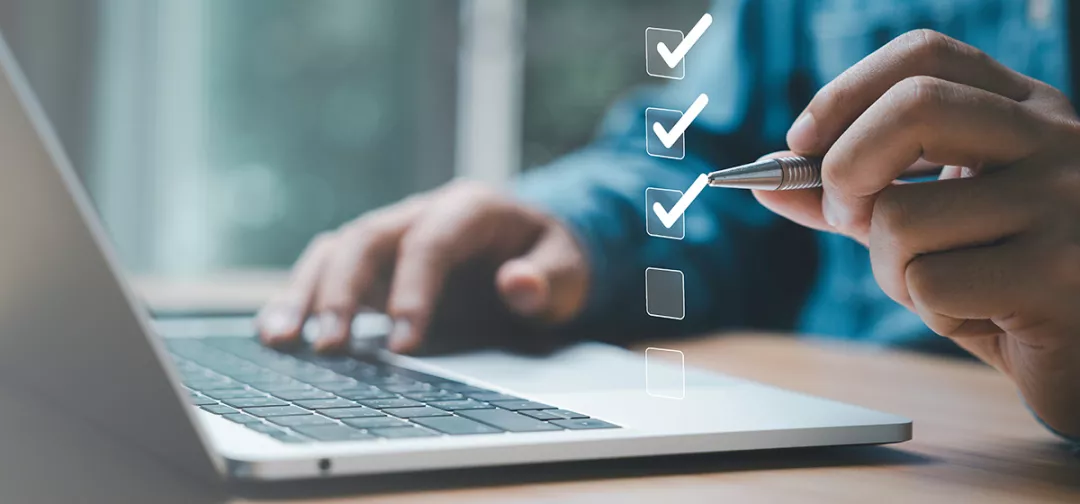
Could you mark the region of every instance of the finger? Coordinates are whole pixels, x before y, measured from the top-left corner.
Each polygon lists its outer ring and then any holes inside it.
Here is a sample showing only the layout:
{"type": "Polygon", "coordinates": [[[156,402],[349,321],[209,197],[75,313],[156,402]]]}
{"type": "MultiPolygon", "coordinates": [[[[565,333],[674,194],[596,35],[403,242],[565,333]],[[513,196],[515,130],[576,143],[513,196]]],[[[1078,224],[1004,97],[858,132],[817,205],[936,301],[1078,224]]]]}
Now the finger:
{"type": "Polygon", "coordinates": [[[869,248],[874,275],[882,289],[892,298],[910,308],[913,302],[907,290],[905,275],[908,265],[920,255],[992,244],[1016,235],[1032,226],[1036,218],[1036,209],[1030,202],[1034,195],[1026,189],[1030,185],[1020,170],[991,173],[983,177],[945,180],[927,183],[896,185],[882,191],[875,202],[869,235],[869,248]]]}
{"type": "Polygon", "coordinates": [[[1033,288],[1039,288],[1030,284],[1034,276],[1019,265],[1030,264],[1026,246],[1018,241],[1011,241],[997,245],[924,255],[912,260],[906,269],[905,278],[915,310],[927,325],[938,334],[951,337],[980,336],[1002,331],[995,321],[1007,319],[1027,303],[1033,288]]]}
{"type": "Polygon", "coordinates": [[[827,222],[846,234],[863,239],[868,231],[875,196],[921,157],[930,162],[946,165],[974,166],[1007,164],[1028,157],[1038,150],[1047,129],[1032,113],[1016,102],[976,88],[929,77],[914,77],[903,81],[892,88],[855,121],[830,149],[822,162],[822,178],[824,191],[823,212],[827,222]]]}
{"type": "Polygon", "coordinates": [[[256,320],[262,342],[272,345],[282,345],[294,342],[301,336],[304,321],[307,317],[315,296],[315,292],[321,272],[336,238],[333,233],[325,233],[316,237],[304,251],[293,270],[290,282],[286,290],[268,303],[260,312],[256,320]]]}
{"type": "Polygon", "coordinates": [[[420,344],[429,324],[433,310],[451,270],[466,261],[483,255],[498,260],[520,254],[527,244],[535,241],[540,231],[539,226],[532,226],[515,208],[490,201],[481,201],[483,197],[471,193],[451,191],[445,194],[441,204],[434,205],[403,235],[398,251],[387,307],[395,322],[389,342],[390,349],[397,352],[409,352],[420,344]]]}
{"type": "Polygon", "coordinates": [[[320,276],[314,310],[318,314],[319,326],[318,337],[313,346],[318,351],[333,351],[341,348],[347,343],[351,333],[351,322],[361,304],[377,304],[377,300],[370,299],[382,272],[387,270],[392,263],[398,243],[410,222],[414,220],[422,205],[418,199],[411,199],[360,218],[347,225],[340,231],[336,246],[329,254],[320,276]]]}
{"type": "Polygon", "coordinates": [[[502,298],[510,309],[520,315],[554,323],[566,321],[578,313],[585,304],[588,280],[585,259],[575,238],[562,226],[552,225],[542,236],[534,248],[524,255],[506,262],[498,270],[496,276],[496,287],[502,298]]]}
{"type": "Polygon", "coordinates": [[[967,85],[1017,101],[1023,101],[1031,95],[1035,87],[1034,81],[1002,65],[974,47],[930,30],[916,30],[898,37],[851,67],[819,91],[788,132],[788,145],[792,150],[805,155],[823,155],[828,149],[859,116],[893,86],[907,78],[917,76],[929,76],[967,85]]]}
{"type": "MultiPolygon", "coordinates": [[[[752,191],[756,199],[764,206],[775,213],[803,226],[822,231],[835,231],[826,221],[822,213],[822,205],[821,200],[823,193],[821,187],[801,190],[785,191],[766,191],[756,190],[752,191]]],[[[758,160],[763,160],[796,155],[788,150],[769,154],[758,160]]]]}

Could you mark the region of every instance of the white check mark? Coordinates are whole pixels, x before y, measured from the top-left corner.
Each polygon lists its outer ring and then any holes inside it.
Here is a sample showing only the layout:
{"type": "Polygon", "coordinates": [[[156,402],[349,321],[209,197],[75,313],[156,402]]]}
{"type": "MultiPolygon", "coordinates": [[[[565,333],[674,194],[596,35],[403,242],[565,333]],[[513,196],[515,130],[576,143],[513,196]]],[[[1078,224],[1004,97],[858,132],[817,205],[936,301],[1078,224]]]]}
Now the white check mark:
{"type": "Polygon", "coordinates": [[[671,148],[679,139],[708,103],[709,100],[707,95],[702,92],[686,111],[672,127],[670,131],[666,130],[659,122],[653,122],[653,131],[664,146],[666,148],[671,148]]]}
{"type": "Polygon", "coordinates": [[[670,68],[675,68],[683,59],[689,51],[696,43],[712,23],[712,15],[705,13],[681,43],[672,52],[664,42],[657,42],[657,51],[670,68]]]}
{"type": "Polygon", "coordinates": [[[663,225],[667,228],[671,228],[678,220],[703,189],[708,185],[708,176],[702,173],[669,211],[666,211],[659,202],[654,202],[652,209],[663,225]]]}

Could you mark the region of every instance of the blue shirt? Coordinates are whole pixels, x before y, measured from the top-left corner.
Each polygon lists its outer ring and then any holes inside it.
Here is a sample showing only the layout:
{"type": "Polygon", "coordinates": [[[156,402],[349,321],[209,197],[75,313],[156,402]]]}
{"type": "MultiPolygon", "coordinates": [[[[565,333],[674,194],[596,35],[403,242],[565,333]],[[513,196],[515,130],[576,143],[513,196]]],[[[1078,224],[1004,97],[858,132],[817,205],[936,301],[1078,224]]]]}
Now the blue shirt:
{"type": "Polygon", "coordinates": [[[587,250],[593,279],[587,307],[572,331],[622,343],[634,338],[687,334],[735,328],[764,328],[957,353],[952,341],[933,334],[918,317],[886,296],[873,278],[867,249],[846,237],[803,229],[761,207],[748,191],[706,189],[686,212],[684,240],[650,237],[645,230],[645,188],[686,189],[698,174],[755,160],[763,154],[785,148],[785,131],[817,89],[894,37],[916,28],[931,28],[978,47],[1012,69],[1067,91],[1070,87],[1066,2],[1062,0],[910,0],[902,2],[863,0],[716,0],[711,10],[715,22],[687,56],[683,81],[658,81],[654,87],[632,91],[611,109],[591,146],[527,174],[518,186],[522,197],[544,208],[567,223],[587,250]],[[649,106],[685,110],[699,93],[707,93],[711,101],[685,135],[686,155],[681,161],[657,158],[646,155],[644,110],[649,106]],[[643,273],[647,266],[682,270],[685,278],[685,318],[677,321],[646,316],[643,273]]]}

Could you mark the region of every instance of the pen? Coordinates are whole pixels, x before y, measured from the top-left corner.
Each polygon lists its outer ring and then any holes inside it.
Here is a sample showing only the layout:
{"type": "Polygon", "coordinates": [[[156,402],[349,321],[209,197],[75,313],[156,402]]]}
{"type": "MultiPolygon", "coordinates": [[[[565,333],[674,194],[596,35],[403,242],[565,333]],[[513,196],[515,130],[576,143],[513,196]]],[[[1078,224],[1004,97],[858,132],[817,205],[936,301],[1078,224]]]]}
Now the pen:
{"type": "Polygon", "coordinates": [[[712,172],[707,175],[709,186],[716,187],[737,188],[776,191],[804,189],[821,187],[821,159],[793,156],[765,160],[712,172]]]}

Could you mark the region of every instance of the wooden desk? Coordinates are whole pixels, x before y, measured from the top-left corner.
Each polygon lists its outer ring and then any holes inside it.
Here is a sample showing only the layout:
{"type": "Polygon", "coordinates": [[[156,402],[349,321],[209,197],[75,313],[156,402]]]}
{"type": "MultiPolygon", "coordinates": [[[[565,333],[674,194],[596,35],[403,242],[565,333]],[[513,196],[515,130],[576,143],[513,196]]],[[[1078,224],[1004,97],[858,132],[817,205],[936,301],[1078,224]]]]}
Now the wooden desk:
{"type": "MultiPolygon", "coordinates": [[[[277,488],[267,492],[276,502],[373,503],[594,502],[725,502],[730,503],[836,501],[873,502],[1080,502],[1080,461],[1032,419],[1008,380],[978,363],[778,335],[730,334],[662,344],[686,352],[688,364],[812,394],[908,416],[915,421],[914,440],[890,447],[855,447],[577,463],[368,478],[277,488]]],[[[257,303],[278,281],[257,276],[219,278],[217,282],[175,283],[147,279],[138,284],[152,304],[194,308],[203,300],[222,302],[220,293],[231,295],[231,308],[257,303]]]]}

